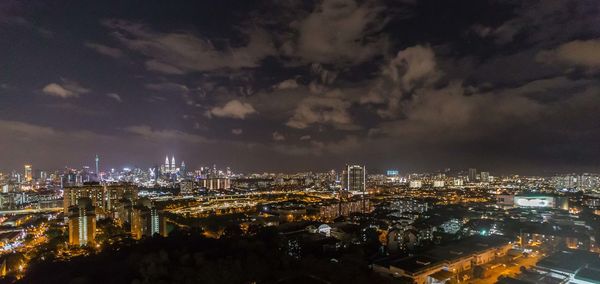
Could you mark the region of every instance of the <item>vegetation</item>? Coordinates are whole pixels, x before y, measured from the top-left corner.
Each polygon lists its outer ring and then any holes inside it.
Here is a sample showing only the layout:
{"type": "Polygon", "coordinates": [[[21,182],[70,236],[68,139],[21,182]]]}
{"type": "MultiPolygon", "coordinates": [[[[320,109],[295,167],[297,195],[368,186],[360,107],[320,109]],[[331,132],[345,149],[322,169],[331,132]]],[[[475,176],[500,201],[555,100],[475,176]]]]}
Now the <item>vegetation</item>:
{"type": "Polygon", "coordinates": [[[309,255],[301,259],[296,259],[289,256],[279,247],[280,242],[278,232],[268,228],[259,230],[254,236],[242,236],[241,232],[234,228],[228,228],[221,239],[204,238],[198,231],[174,231],[167,239],[157,236],[137,242],[119,242],[109,246],[99,253],[86,256],[76,257],[66,261],[55,260],[37,262],[31,266],[24,278],[20,279],[17,283],[178,283],[390,283],[391,279],[383,278],[368,269],[368,265],[357,256],[343,255],[334,260],[309,255]]]}

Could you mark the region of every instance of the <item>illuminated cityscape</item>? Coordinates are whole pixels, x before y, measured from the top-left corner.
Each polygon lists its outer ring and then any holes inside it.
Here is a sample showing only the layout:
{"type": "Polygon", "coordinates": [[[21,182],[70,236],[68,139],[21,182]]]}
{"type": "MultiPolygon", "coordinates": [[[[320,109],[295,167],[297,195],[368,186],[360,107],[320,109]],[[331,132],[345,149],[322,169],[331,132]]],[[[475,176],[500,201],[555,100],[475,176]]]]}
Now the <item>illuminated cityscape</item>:
{"type": "Polygon", "coordinates": [[[593,0],[470,0],[448,1],[416,0],[354,0],[84,1],[0,0],[0,283],[241,283],[532,284],[600,284],[600,2],[593,0]]]}
{"type": "Polygon", "coordinates": [[[167,238],[190,230],[208,239],[231,239],[232,227],[238,229],[237,238],[257,236],[261,230],[274,228],[279,238],[277,248],[296,261],[309,256],[332,257],[361,248],[370,255],[364,268],[382,279],[425,283],[452,281],[483,283],[516,279],[520,281],[571,281],[595,272],[600,246],[598,242],[600,225],[600,175],[586,173],[543,176],[497,175],[485,170],[473,175],[473,168],[455,171],[447,169],[430,173],[403,173],[397,170],[373,172],[366,166],[347,165],[324,172],[280,173],[239,173],[229,168],[222,170],[215,166],[182,170],[171,156],[157,173],[154,168],[99,169],[103,174],[89,171],[88,167],[41,171],[30,165],[24,167],[23,177],[28,171],[50,173],[34,175],[31,179],[21,179],[19,173],[2,174],[2,251],[5,277],[26,277],[29,264],[47,258],[67,262],[76,257],[92,257],[106,248],[118,248],[126,240],[143,242],[153,238],[167,238]],[[570,257],[589,259],[566,270],[561,259],[570,257]]]}

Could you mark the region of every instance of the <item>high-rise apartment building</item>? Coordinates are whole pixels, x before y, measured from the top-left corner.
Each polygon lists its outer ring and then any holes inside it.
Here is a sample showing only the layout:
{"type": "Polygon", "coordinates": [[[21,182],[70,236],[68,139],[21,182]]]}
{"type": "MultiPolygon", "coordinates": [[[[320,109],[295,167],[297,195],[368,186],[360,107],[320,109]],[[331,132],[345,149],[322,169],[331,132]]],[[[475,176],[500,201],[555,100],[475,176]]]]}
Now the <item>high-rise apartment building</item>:
{"type": "Polygon", "coordinates": [[[132,206],[130,216],[131,234],[134,239],[140,239],[144,236],[152,236],[155,234],[159,234],[163,236],[167,236],[166,229],[166,223],[164,217],[160,215],[158,209],[154,206],[150,200],[146,198],[138,199],[137,205],[132,206]]]}
{"type": "Polygon", "coordinates": [[[208,177],[210,178],[202,179],[200,182],[201,186],[209,190],[220,190],[224,189],[226,190],[231,188],[231,181],[229,178],[223,177],[225,178],[217,177],[208,177]]]}
{"type": "Polygon", "coordinates": [[[469,168],[468,171],[468,176],[469,182],[476,182],[477,180],[477,172],[476,168],[469,168]]]}
{"type": "Polygon", "coordinates": [[[96,217],[94,204],[90,198],[79,198],[76,205],[70,206],[68,212],[69,245],[80,246],[91,245],[95,242],[96,226],[96,217]]]}
{"type": "Polygon", "coordinates": [[[112,216],[117,210],[119,201],[125,198],[129,198],[134,201],[137,200],[138,192],[138,187],[132,184],[122,183],[124,184],[111,184],[111,185],[95,183],[90,183],[79,186],[64,187],[63,192],[63,205],[64,213],[68,215],[68,210],[70,206],[77,205],[78,200],[81,198],[89,198],[96,209],[99,215],[112,216]]]}

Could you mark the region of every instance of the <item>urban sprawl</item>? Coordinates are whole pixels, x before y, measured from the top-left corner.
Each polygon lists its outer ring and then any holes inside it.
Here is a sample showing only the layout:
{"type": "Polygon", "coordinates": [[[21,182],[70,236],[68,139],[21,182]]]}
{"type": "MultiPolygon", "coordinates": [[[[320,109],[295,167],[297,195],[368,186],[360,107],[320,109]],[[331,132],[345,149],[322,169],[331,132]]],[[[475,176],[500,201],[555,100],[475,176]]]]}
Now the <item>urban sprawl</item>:
{"type": "Polygon", "coordinates": [[[403,283],[600,283],[600,174],[576,173],[544,176],[500,175],[473,168],[456,170],[450,169],[429,173],[402,173],[393,169],[382,172],[372,172],[363,164],[344,165],[326,172],[280,173],[238,173],[232,169],[213,166],[192,169],[168,156],[157,166],[145,168],[104,169],[97,155],[94,166],[56,170],[38,169],[33,165],[24,165],[23,169],[0,173],[0,273],[2,277],[23,278],[32,262],[47,259],[67,260],[96,254],[105,247],[152,238],[161,238],[182,230],[192,230],[207,238],[219,239],[232,234],[252,235],[264,228],[273,228],[279,236],[278,248],[291,258],[300,259],[310,256],[333,261],[342,253],[359,247],[368,252],[363,258],[365,268],[382,277],[403,283]]]}

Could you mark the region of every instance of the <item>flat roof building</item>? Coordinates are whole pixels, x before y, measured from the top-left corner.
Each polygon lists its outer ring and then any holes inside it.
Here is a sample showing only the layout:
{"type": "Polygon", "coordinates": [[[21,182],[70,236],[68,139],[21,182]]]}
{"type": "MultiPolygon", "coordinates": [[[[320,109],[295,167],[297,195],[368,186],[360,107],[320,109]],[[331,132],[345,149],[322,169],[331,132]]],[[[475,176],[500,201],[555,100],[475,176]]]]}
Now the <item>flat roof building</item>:
{"type": "Polygon", "coordinates": [[[509,239],[499,236],[473,236],[450,244],[435,248],[418,255],[406,257],[394,257],[378,260],[373,263],[373,270],[381,273],[390,275],[401,278],[407,278],[417,284],[436,283],[442,283],[456,276],[460,273],[470,269],[472,265],[481,265],[489,262],[501,256],[505,255],[512,245],[509,239]]]}

